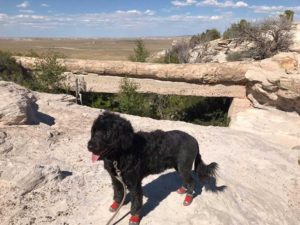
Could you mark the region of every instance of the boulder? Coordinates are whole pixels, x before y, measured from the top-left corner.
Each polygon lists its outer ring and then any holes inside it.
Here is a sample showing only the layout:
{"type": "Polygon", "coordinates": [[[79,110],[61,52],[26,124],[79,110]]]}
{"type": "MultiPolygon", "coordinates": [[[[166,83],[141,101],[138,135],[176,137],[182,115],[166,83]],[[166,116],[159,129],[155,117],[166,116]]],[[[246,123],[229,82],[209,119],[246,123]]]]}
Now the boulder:
{"type": "Polygon", "coordinates": [[[29,124],[37,122],[36,115],[37,108],[35,103],[36,99],[32,92],[20,86],[13,83],[8,82],[0,81],[0,94],[1,98],[0,105],[0,125],[14,125],[29,124]]]}
{"type": "Polygon", "coordinates": [[[299,59],[297,54],[293,53],[283,53],[275,56],[269,59],[264,60],[260,62],[260,67],[252,68],[247,71],[245,75],[248,81],[247,86],[247,97],[252,101],[255,106],[260,107],[260,105],[264,105],[273,106],[284,111],[288,111],[290,112],[295,111],[300,113],[300,80],[299,59]]]}

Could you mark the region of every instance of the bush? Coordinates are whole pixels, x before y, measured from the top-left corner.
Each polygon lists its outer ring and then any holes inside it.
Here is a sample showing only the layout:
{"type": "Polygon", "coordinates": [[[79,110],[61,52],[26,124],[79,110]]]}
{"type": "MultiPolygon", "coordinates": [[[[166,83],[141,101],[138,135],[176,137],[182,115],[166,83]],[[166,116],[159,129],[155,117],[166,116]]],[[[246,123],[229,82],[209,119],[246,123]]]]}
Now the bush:
{"type": "Polygon", "coordinates": [[[250,26],[250,23],[247,21],[243,19],[238,23],[235,23],[231,24],[231,25],[223,34],[223,39],[229,39],[240,38],[241,34],[243,30],[250,26]]]}
{"type": "Polygon", "coordinates": [[[188,63],[189,57],[189,49],[190,51],[189,43],[183,40],[179,41],[175,44],[168,50],[167,51],[166,55],[164,58],[164,63],[173,63],[177,64],[188,63]]]}
{"type": "Polygon", "coordinates": [[[230,53],[226,56],[226,60],[229,61],[241,61],[243,60],[243,56],[241,52],[233,52],[231,53],[230,53]]]}
{"type": "Polygon", "coordinates": [[[52,53],[52,52],[44,54],[40,60],[35,65],[36,69],[33,71],[28,71],[19,64],[16,61],[9,52],[4,52],[0,51],[0,80],[11,81],[24,86],[30,89],[37,91],[42,91],[55,93],[60,92],[66,92],[67,87],[62,83],[65,78],[62,73],[65,71],[65,67],[64,67],[58,63],[57,59],[62,56],[56,53],[52,53]]]}
{"type": "Polygon", "coordinates": [[[134,54],[129,56],[129,60],[135,62],[145,62],[147,57],[149,57],[150,53],[149,52],[146,48],[143,40],[136,40],[135,43],[136,47],[134,49],[134,54]]]}
{"type": "Polygon", "coordinates": [[[29,52],[24,55],[24,56],[29,57],[40,58],[41,56],[36,52],[32,49],[30,49],[29,52]]]}
{"type": "Polygon", "coordinates": [[[289,48],[292,43],[291,25],[291,21],[290,21],[284,17],[278,18],[273,18],[262,21],[263,22],[252,23],[242,29],[241,32],[240,41],[244,41],[253,42],[254,46],[250,51],[252,54],[252,58],[257,59],[264,59],[272,56],[280,52],[284,52],[289,51],[289,48]]]}
{"type": "Polygon", "coordinates": [[[289,21],[292,22],[294,21],[294,13],[295,15],[294,11],[290,10],[285,10],[284,14],[283,14],[279,16],[285,18],[289,21]]]}
{"type": "Polygon", "coordinates": [[[23,85],[26,81],[26,80],[30,79],[30,74],[20,65],[19,65],[9,52],[4,52],[0,51],[0,80],[9,81],[10,81],[23,85]]]}
{"type": "Polygon", "coordinates": [[[200,34],[192,36],[192,38],[190,40],[190,47],[193,48],[197,45],[200,44],[208,42],[214,40],[219,39],[221,36],[219,31],[215,29],[209,29],[204,32],[200,34]]]}
{"type": "Polygon", "coordinates": [[[127,78],[123,78],[121,81],[120,86],[120,90],[117,96],[116,100],[118,101],[119,105],[118,107],[120,112],[126,113],[134,115],[146,115],[148,111],[147,106],[148,106],[137,92],[137,90],[139,87],[138,83],[134,82],[134,81],[127,78]]]}
{"type": "Polygon", "coordinates": [[[64,57],[63,56],[57,53],[53,52],[48,52],[50,53],[43,54],[40,59],[36,63],[35,67],[35,71],[33,71],[33,79],[31,84],[31,88],[34,90],[49,92],[61,92],[65,87],[63,86],[63,82],[65,78],[63,74],[66,70],[64,66],[63,66],[58,62],[58,58],[64,57]]]}

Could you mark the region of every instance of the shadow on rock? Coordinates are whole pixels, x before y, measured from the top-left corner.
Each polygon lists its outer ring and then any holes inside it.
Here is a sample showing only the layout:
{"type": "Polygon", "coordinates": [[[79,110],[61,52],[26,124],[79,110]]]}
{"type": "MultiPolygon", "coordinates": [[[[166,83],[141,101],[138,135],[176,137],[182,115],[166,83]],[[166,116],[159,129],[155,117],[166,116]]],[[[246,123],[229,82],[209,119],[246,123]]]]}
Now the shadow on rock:
{"type": "MultiPolygon", "coordinates": [[[[144,195],[148,198],[147,202],[143,205],[143,216],[145,216],[159,205],[161,201],[163,201],[171,192],[175,192],[182,184],[182,180],[177,172],[173,172],[166,174],[162,175],[155,180],[147,184],[143,187],[143,191],[144,195]]],[[[201,194],[204,186],[206,191],[211,191],[215,193],[222,192],[226,189],[226,186],[216,186],[216,179],[213,177],[206,178],[205,180],[201,181],[193,173],[193,177],[195,181],[195,197],[201,194]]]]}
{"type": "Polygon", "coordinates": [[[44,113],[38,111],[39,107],[35,102],[33,105],[33,107],[36,112],[35,111],[36,116],[36,120],[35,118],[34,124],[36,124],[43,123],[48,125],[51,126],[55,124],[55,118],[51,116],[44,113]]]}
{"type": "Polygon", "coordinates": [[[65,179],[65,178],[73,175],[73,173],[69,171],[60,171],[60,177],[62,180],[65,179]]]}
{"type": "MultiPolygon", "coordinates": [[[[169,172],[171,173],[161,175],[161,176],[151,182],[147,184],[143,187],[143,195],[148,198],[147,202],[143,206],[143,216],[145,216],[155,209],[159,204],[173,192],[177,191],[177,190],[182,184],[182,180],[177,172],[169,172]]],[[[206,191],[210,191],[216,193],[225,191],[227,186],[216,186],[216,178],[212,177],[209,177],[200,182],[199,178],[193,173],[193,177],[195,181],[195,197],[201,194],[204,186],[206,191]]],[[[125,213],[119,220],[114,223],[114,225],[118,224],[120,222],[130,214],[130,212],[125,213]]],[[[128,203],[130,199],[130,195],[126,195],[126,200],[124,205],[128,203]]]]}

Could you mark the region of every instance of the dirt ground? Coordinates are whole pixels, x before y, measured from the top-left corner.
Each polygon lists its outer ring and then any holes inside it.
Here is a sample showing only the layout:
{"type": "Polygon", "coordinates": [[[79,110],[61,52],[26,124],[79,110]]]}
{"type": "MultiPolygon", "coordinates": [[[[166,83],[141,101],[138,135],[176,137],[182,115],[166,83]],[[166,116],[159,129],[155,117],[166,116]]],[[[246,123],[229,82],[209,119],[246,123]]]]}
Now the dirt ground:
{"type": "MultiPolygon", "coordinates": [[[[27,54],[32,50],[38,54],[43,53],[49,51],[53,51],[58,52],[64,55],[69,58],[89,59],[106,60],[128,60],[129,55],[133,53],[133,51],[135,44],[135,39],[64,39],[31,38],[13,39],[8,39],[0,38],[0,50],[10,51],[15,54],[27,54]]],[[[172,42],[174,38],[155,38],[151,39],[143,39],[147,48],[151,54],[162,50],[170,47],[172,42]]]]}

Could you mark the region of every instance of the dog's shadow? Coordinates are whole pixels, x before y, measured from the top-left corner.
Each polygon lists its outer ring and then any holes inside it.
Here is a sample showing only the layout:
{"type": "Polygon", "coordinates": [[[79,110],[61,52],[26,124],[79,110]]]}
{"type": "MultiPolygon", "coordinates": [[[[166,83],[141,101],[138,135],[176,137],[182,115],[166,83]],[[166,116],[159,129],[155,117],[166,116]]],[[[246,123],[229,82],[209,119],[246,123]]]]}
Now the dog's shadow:
{"type": "MultiPolygon", "coordinates": [[[[177,172],[174,171],[160,176],[158,178],[143,186],[143,195],[149,199],[144,203],[142,211],[142,216],[144,217],[152,211],[166,198],[173,192],[177,191],[178,188],[182,186],[182,180],[177,172]]],[[[193,176],[195,183],[195,191],[194,196],[195,198],[202,193],[203,187],[206,191],[210,191],[214,193],[222,192],[228,187],[223,185],[218,187],[216,184],[216,179],[213,177],[209,177],[204,179],[200,181],[198,177],[194,173],[193,176]]],[[[131,212],[127,212],[124,216],[114,223],[114,225],[118,224],[121,221],[131,212]]],[[[125,204],[130,203],[130,196],[127,194],[125,204]]]]}
{"type": "MultiPolygon", "coordinates": [[[[173,192],[177,191],[178,188],[182,186],[182,180],[177,172],[169,172],[171,173],[164,174],[159,177],[151,182],[147,184],[143,187],[143,193],[148,199],[143,206],[143,216],[145,216],[152,211],[169,195],[173,192]]],[[[205,178],[202,182],[193,173],[193,177],[195,182],[195,192],[194,196],[196,197],[201,194],[204,186],[206,191],[210,191],[215,193],[222,192],[226,189],[226,186],[216,186],[216,179],[213,177],[205,178]]]]}

